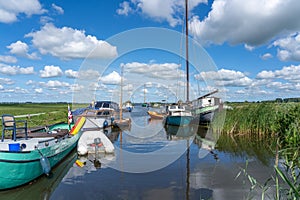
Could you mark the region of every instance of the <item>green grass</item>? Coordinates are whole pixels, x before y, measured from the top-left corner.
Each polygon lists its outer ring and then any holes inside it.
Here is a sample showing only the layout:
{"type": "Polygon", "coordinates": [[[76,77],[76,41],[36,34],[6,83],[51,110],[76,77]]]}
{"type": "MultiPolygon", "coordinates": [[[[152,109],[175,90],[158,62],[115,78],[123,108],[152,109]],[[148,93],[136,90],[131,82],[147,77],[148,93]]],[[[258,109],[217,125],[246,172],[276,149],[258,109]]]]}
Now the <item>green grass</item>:
{"type": "MultiPolygon", "coordinates": [[[[265,141],[265,145],[268,145],[267,141],[269,137],[278,140],[276,149],[273,144],[269,146],[275,156],[276,154],[280,159],[281,167],[278,166],[275,160],[274,171],[276,172],[276,176],[272,177],[276,182],[276,194],[275,199],[300,199],[300,139],[300,103],[295,103],[291,102],[287,103],[276,103],[265,102],[261,103],[239,103],[231,104],[233,109],[218,113],[211,125],[212,129],[221,133],[221,135],[226,135],[235,140],[239,140],[243,137],[249,137],[259,141],[261,140],[265,141]],[[278,180],[280,180],[285,184],[280,184],[278,180]]],[[[258,147],[257,149],[254,143],[245,144],[243,145],[251,147],[253,151],[260,151],[263,149],[258,147]]],[[[231,141],[222,140],[222,136],[217,143],[221,146],[231,141]]],[[[245,174],[252,179],[249,179],[254,188],[257,184],[253,182],[254,178],[250,174],[245,174]]],[[[231,145],[234,151],[236,147],[234,143],[231,145]]],[[[266,188],[264,183],[262,189],[265,190],[266,188]]],[[[262,195],[262,199],[264,199],[264,192],[262,195]]],[[[260,160],[265,160],[265,158],[260,158],[260,160]]]]}
{"type": "Polygon", "coordinates": [[[215,130],[220,130],[224,134],[242,135],[245,134],[261,134],[273,136],[277,135],[282,136],[287,135],[294,135],[294,143],[299,142],[298,138],[296,133],[300,131],[300,103],[249,103],[245,104],[241,103],[232,105],[233,109],[218,113],[218,114],[212,124],[212,128],[215,130]],[[224,124],[219,122],[224,120],[224,124]]]}
{"type": "MultiPolygon", "coordinates": [[[[0,115],[7,114],[11,114],[16,116],[21,115],[27,115],[27,116],[23,118],[19,118],[17,119],[23,120],[27,120],[28,122],[28,127],[31,128],[39,126],[44,126],[60,122],[67,122],[68,110],[68,105],[66,104],[52,103],[24,103],[22,104],[0,104],[0,115]],[[38,116],[31,116],[31,114],[35,114],[37,113],[45,113],[38,116]]],[[[0,126],[2,131],[2,123],[0,126]]]]}

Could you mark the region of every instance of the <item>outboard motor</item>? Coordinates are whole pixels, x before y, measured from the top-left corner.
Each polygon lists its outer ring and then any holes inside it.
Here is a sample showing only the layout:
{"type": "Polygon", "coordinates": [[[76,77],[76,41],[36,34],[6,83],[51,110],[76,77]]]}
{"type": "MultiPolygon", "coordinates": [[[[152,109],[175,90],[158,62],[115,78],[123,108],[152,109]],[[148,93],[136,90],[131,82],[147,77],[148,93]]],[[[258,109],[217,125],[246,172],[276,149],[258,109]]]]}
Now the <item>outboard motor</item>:
{"type": "Polygon", "coordinates": [[[113,128],[114,124],[114,117],[111,117],[111,125],[113,128]]]}

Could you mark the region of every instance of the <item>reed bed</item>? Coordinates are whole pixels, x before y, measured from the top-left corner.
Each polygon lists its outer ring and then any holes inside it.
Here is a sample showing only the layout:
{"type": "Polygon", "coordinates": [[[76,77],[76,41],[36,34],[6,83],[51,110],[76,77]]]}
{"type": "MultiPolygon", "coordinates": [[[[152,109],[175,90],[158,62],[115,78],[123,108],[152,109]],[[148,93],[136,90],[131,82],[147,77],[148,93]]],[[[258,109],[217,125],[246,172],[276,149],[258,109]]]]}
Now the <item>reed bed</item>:
{"type": "Polygon", "coordinates": [[[298,142],[297,138],[299,134],[300,126],[300,103],[253,103],[243,104],[239,104],[231,105],[234,109],[218,112],[214,120],[211,125],[214,130],[221,131],[222,134],[241,135],[253,134],[275,136],[284,136],[286,135],[293,136],[294,142],[298,142]]]}
{"type": "MultiPolygon", "coordinates": [[[[276,194],[274,199],[300,199],[300,119],[300,103],[293,103],[257,103],[235,104],[231,105],[234,109],[218,112],[211,125],[212,129],[221,133],[221,135],[229,135],[232,140],[234,141],[246,136],[258,141],[263,140],[267,141],[267,138],[273,138],[277,141],[275,146],[271,144],[269,146],[275,156],[275,161],[274,168],[277,176],[271,178],[276,181],[276,194]],[[280,185],[279,180],[283,181],[285,183],[280,185]]],[[[260,149],[252,145],[252,150],[260,151],[260,149]]],[[[217,141],[220,146],[225,141],[217,141]]],[[[262,195],[262,199],[264,199],[264,192],[262,195]]],[[[233,143],[232,147],[237,147],[233,143]]],[[[264,185],[267,185],[267,181],[264,185]]]]}
{"type": "Polygon", "coordinates": [[[248,103],[246,104],[238,104],[232,105],[233,109],[219,112],[214,119],[211,125],[212,129],[221,133],[221,135],[228,135],[233,138],[236,138],[240,136],[245,136],[260,140],[265,140],[265,138],[273,138],[278,141],[277,143],[278,149],[274,150],[274,144],[271,148],[274,152],[277,151],[289,161],[287,162],[293,162],[295,166],[300,167],[300,158],[294,156],[294,151],[300,156],[300,103],[248,103]]]}

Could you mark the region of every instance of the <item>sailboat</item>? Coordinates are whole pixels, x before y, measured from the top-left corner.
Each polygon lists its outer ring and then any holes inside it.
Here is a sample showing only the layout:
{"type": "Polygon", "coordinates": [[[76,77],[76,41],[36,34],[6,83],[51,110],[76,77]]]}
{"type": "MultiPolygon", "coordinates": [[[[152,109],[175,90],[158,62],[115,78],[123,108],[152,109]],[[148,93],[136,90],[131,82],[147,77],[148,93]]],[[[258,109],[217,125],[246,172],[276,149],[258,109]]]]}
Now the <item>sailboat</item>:
{"type": "Polygon", "coordinates": [[[143,88],[144,94],[144,104],[143,102],[142,107],[149,107],[149,105],[150,104],[146,103],[146,94],[145,83],[144,86],[144,90],[143,88]]]}
{"type": "MultiPolygon", "coordinates": [[[[191,111],[187,109],[187,105],[185,105],[179,101],[178,103],[174,103],[166,107],[167,114],[165,122],[166,122],[166,125],[182,126],[189,125],[190,123],[194,118],[191,111]]],[[[186,32],[185,30],[186,56],[186,93],[187,91],[186,97],[186,101],[188,105],[189,102],[189,64],[188,57],[189,59],[188,50],[188,2],[189,1],[185,0],[185,26],[186,32]]]]}
{"type": "Polygon", "coordinates": [[[123,111],[122,107],[123,103],[121,102],[123,102],[122,97],[123,99],[123,64],[121,67],[121,73],[120,90],[121,91],[120,94],[119,113],[119,119],[115,119],[114,121],[114,125],[115,125],[120,128],[127,127],[131,125],[131,119],[129,118],[123,118],[123,111]]]}
{"type": "Polygon", "coordinates": [[[218,90],[211,92],[191,101],[189,99],[189,58],[188,37],[188,0],[185,0],[185,39],[186,47],[185,45],[186,55],[186,101],[188,105],[190,105],[193,117],[194,117],[193,122],[200,124],[206,123],[210,123],[213,119],[215,112],[223,108],[223,104],[220,98],[210,96],[218,92],[218,90]]]}
{"type": "Polygon", "coordinates": [[[134,107],[132,103],[130,102],[132,101],[127,100],[129,101],[127,101],[123,104],[123,108],[122,106],[123,111],[127,112],[131,112],[132,111],[134,107]]]}

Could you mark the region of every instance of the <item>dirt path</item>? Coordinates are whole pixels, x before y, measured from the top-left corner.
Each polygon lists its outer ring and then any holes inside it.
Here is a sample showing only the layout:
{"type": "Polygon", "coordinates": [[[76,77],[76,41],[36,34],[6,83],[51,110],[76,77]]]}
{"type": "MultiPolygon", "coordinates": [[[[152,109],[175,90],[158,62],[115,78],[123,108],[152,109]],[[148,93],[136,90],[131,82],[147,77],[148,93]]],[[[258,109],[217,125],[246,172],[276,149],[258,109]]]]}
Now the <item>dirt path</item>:
{"type": "MultiPolygon", "coordinates": [[[[14,116],[16,117],[14,118],[22,118],[30,116],[38,116],[43,114],[47,114],[43,112],[43,113],[28,114],[14,116]]],[[[53,111],[49,113],[55,113],[59,111],[53,111]]]]}

